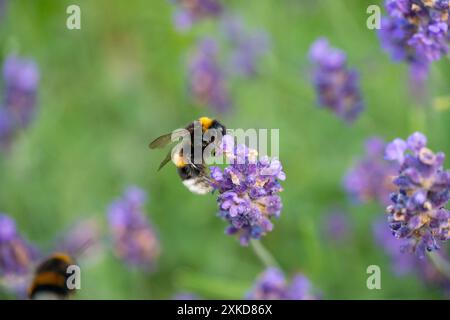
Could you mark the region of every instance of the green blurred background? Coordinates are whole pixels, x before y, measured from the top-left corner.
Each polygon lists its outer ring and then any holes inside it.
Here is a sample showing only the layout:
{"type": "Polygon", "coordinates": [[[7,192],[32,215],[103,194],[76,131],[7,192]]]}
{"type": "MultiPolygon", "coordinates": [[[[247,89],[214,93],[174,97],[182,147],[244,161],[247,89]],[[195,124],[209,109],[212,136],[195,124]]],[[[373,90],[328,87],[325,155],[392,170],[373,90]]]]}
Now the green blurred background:
{"type": "MultiPolygon", "coordinates": [[[[162,248],[156,272],[149,274],[128,268],[106,250],[95,264],[82,265],[82,288],[76,297],[87,299],[166,299],[181,291],[193,292],[204,298],[242,298],[264,267],[250,248],[241,247],[235,238],[224,235],[225,222],[216,217],[216,197],[191,195],[179,181],[176,171],[169,168],[157,173],[156,168],[166,152],[150,151],[146,145],[153,138],[185,124],[202,115],[216,116],[210,109],[193,105],[186,88],[185,57],[197,40],[205,35],[218,35],[218,26],[213,20],[202,22],[187,33],[177,33],[172,22],[173,6],[168,0],[76,0],[12,0],[0,29],[1,60],[12,51],[37,60],[41,73],[38,114],[35,122],[18,137],[10,153],[0,157],[0,210],[14,217],[22,234],[43,247],[49,246],[57,235],[75,221],[94,216],[102,221],[106,230],[106,210],[111,200],[119,196],[126,185],[139,185],[150,194],[145,210],[158,232],[162,248]],[[66,29],[66,6],[78,3],[82,12],[82,30],[66,29]]],[[[284,208],[274,230],[262,240],[288,274],[303,272],[327,299],[442,298],[440,292],[425,286],[413,275],[400,278],[391,273],[390,261],[373,240],[372,223],[375,217],[383,214],[383,209],[374,204],[356,206],[349,201],[341,185],[342,178],[348,168],[363,152],[363,141],[372,134],[386,138],[405,137],[416,130],[421,130],[428,136],[431,148],[450,153],[449,130],[450,110],[436,110],[434,98],[421,106],[414,103],[407,86],[408,73],[406,65],[394,64],[381,49],[375,32],[366,28],[366,6],[383,1],[343,0],[231,0],[225,2],[226,7],[241,16],[250,27],[264,27],[271,37],[272,49],[262,61],[260,76],[251,80],[237,80],[232,83],[233,111],[219,117],[229,128],[280,128],[280,157],[287,175],[282,196],[284,208]],[[349,54],[349,63],[360,71],[366,110],[353,126],[348,126],[329,112],[315,107],[315,95],[308,78],[307,52],[310,45],[318,36],[327,36],[333,46],[344,49],[349,54]],[[354,227],[350,240],[341,244],[330,243],[323,232],[322,223],[329,207],[344,207],[354,227]],[[368,290],[366,268],[374,263],[382,267],[382,290],[368,290]]],[[[450,91],[450,65],[448,59],[434,64],[428,85],[432,97],[447,97],[450,91]]]]}

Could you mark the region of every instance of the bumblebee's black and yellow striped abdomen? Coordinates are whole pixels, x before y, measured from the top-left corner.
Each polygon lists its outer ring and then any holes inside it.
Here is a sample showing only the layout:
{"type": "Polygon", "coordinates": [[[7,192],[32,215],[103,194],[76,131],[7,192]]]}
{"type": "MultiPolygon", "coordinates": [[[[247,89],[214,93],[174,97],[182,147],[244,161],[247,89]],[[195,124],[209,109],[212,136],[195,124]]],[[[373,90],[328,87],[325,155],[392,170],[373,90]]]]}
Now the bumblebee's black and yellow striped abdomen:
{"type": "Polygon", "coordinates": [[[33,279],[28,291],[28,295],[30,299],[64,299],[68,297],[72,291],[67,286],[67,280],[69,276],[67,272],[68,267],[75,264],[75,260],[68,255],[63,253],[56,253],[51,256],[41,263],[37,268],[33,279]]]}

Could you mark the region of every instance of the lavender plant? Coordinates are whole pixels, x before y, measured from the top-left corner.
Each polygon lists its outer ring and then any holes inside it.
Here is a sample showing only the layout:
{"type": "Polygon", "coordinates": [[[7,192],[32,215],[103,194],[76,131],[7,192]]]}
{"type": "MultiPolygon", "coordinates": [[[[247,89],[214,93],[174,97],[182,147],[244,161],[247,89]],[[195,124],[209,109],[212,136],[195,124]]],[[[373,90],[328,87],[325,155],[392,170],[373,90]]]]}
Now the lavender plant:
{"type": "Polygon", "coordinates": [[[26,273],[37,255],[36,249],[32,246],[18,233],[15,221],[6,214],[0,213],[0,253],[1,251],[0,260],[0,276],[17,275],[22,275],[26,273]]]}
{"type": "Polygon", "coordinates": [[[31,60],[20,58],[12,55],[6,58],[3,67],[4,91],[4,98],[0,108],[0,146],[7,148],[10,144],[14,136],[18,130],[26,128],[34,117],[35,113],[36,105],[37,90],[39,82],[39,73],[38,68],[35,62],[31,60]]]}
{"type": "Polygon", "coordinates": [[[15,221],[8,215],[0,213],[0,285],[4,287],[15,294],[20,298],[26,296],[27,281],[32,267],[39,257],[38,250],[22,237],[18,232],[15,221]]]}
{"type": "Polygon", "coordinates": [[[190,29],[195,23],[203,19],[208,18],[215,18],[220,16],[223,12],[223,8],[219,0],[173,0],[177,8],[173,18],[176,28],[180,31],[186,31],[190,29]]]}
{"type": "Polygon", "coordinates": [[[427,148],[427,139],[422,133],[416,132],[405,141],[401,139],[396,139],[387,145],[385,155],[387,160],[396,161],[400,166],[398,175],[394,180],[397,190],[391,195],[392,204],[387,209],[390,227],[396,238],[409,240],[402,246],[402,250],[414,252],[422,258],[427,250],[429,252],[440,249],[440,242],[446,241],[450,236],[450,213],[445,207],[450,198],[450,171],[444,170],[443,165],[445,157],[443,152],[435,153],[427,148]]]}
{"type": "Polygon", "coordinates": [[[382,19],[382,24],[379,32],[379,36],[382,46],[391,56],[394,61],[403,61],[409,64],[411,68],[411,77],[421,84],[427,77],[430,64],[448,54],[450,41],[450,35],[449,28],[450,22],[449,15],[450,11],[449,0],[386,0],[385,5],[388,15],[382,19]]]}
{"type": "Polygon", "coordinates": [[[210,106],[221,112],[228,110],[231,104],[225,76],[219,62],[217,42],[209,37],[199,42],[195,51],[190,57],[188,67],[188,76],[190,93],[198,104],[210,106]]]}
{"type": "Polygon", "coordinates": [[[250,239],[259,239],[273,229],[272,218],[280,216],[282,207],[281,198],[278,194],[283,190],[280,184],[286,177],[280,161],[276,159],[270,159],[266,156],[258,158],[258,152],[243,145],[235,146],[233,137],[226,135],[222,141],[222,150],[229,164],[224,170],[214,166],[210,168],[211,172],[212,185],[218,193],[219,216],[230,223],[225,232],[231,235],[238,234],[241,245],[248,245],[250,239]]]}
{"type": "Polygon", "coordinates": [[[115,254],[126,263],[129,265],[139,267],[146,270],[152,270],[160,251],[160,246],[155,232],[145,216],[143,211],[143,207],[146,201],[146,193],[137,187],[128,187],[124,192],[122,197],[112,202],[108,211],[108,220],[115,254]]]}
{"type": "Polygon", "coordinates": [[[341,50],[330,47],[328,40],[324,38],[320,38],[312,44],[309,53],[309,57],[313,67],[313,83],[315,88],[319,107],[324,107],[334,112],[337,116],[342,118],[349,123],[353,122],[363,110],[363,103],[359,85],[359,76],[356,70],[348,69],[346,55],[341,50]]]}
{"type": "Polygon", "coordinates": [[[230,69],[234,74],[246,77],[251,77],[256,75],[258,70],[258,63],[261,57],[269,51],[269,36],[264,30],[252,30],[247,27],[241,18],[235,15],[228,15],[223,18],[222,25],[223,32],[231,47],[231,51],[229,61],[230,69]]]}
{"type": "Polygon", "coordinates": [[[318,298],[312,293],[312,287],[309,280],[303,274],[296,274],[292,279],[290,283],[287,282],[283,272],[279,269],[271,267],[273,268],[268,268],[260,275],[251,289],[246,295],[246,299],[253,300],[314,300],[318,298]]]}

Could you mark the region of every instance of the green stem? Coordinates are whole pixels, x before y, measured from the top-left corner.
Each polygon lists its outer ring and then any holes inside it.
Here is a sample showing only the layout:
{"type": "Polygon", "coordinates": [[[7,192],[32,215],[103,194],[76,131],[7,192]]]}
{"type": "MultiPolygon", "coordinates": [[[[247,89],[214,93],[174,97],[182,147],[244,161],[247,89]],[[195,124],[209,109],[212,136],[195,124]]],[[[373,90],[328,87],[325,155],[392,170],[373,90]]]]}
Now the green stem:
{"type": "Polygon", "coordinates": [[[447,260],[437,253],[435,252],[429,252],[428,255],[430,259],[430,260],[438,271],[447,278],[450,279],[450,264],[447,260]]]}
{"type": "Polygon", "coordinates": [[[275,259],[272,255],[262,244],[260,240],[251,240],[250,243],[256,255],[266,267],[275,267],[279,268],[279,265],[275,259]]]}

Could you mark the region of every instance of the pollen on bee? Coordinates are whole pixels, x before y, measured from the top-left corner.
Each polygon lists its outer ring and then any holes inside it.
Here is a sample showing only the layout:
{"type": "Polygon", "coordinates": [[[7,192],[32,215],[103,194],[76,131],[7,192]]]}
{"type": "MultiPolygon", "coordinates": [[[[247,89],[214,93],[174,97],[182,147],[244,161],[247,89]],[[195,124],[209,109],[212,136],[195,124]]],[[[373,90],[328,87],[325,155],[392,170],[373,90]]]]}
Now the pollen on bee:
{"type": "Polygon", "coordinates": [[[172,160],[176,167],[182,167],[186,165],[186,163],[183,156],[182,157],[179,153],[175,153],[172,157],[172,160]]]}

